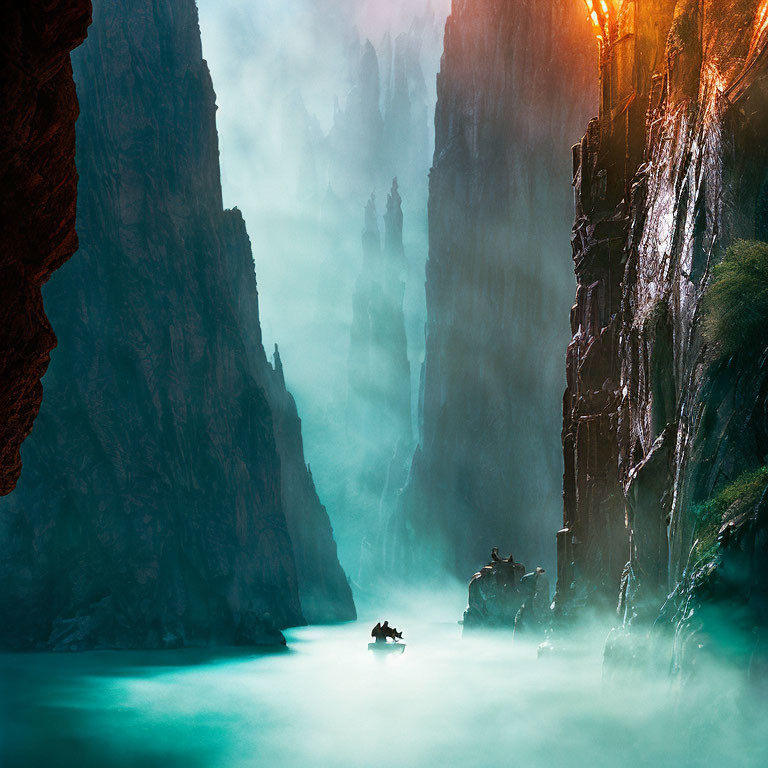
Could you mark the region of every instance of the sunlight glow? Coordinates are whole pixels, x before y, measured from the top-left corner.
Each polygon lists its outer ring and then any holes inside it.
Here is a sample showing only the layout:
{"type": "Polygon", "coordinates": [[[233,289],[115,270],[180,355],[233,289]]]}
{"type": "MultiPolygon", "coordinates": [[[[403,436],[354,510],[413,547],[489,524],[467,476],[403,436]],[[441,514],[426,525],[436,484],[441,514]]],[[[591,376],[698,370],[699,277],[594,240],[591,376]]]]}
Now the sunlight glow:
{"type": "Polygon", "coordinates": [[[755,29],[751,45],[752,53],[756,45],[758,44],[768,28],[768,0],[764,0],[756,17],[755,29]]]}
{"type": "Polygon", "coordinates": [[[616,18],[615,5],[614,0],[584,0],[588,13],[596,34],[599,40],[610,39],[611,23],[616,18]]]}

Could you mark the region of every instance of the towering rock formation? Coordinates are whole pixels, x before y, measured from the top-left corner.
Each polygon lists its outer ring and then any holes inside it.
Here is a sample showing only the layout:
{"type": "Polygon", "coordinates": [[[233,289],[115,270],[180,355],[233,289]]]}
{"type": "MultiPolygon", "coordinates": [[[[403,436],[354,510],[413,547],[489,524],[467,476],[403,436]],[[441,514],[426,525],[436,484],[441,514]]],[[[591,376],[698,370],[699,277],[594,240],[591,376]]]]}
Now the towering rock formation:
{"type": "Polygon", "coordinates": [[[29,471],[17,492],[0,511],[2,641],[19,648],[161,647],[186,644],[279,641],[277,629],[301,623],[305,617],[336,619],[354,616],[351,594],[337,560],[328,519],[318,500],[301,453],[300,421],[285,386],[278,357],[273,371],[261,344],[256,284],[249,241],[240,212],[222,210],[214,93],[202,52],[195,0],[158,5],[150,0],[96,2],[91,39],[74,60],[82,111],[78,130],[80,252],[46,292],[53,322],[62,329],[62,342],[45,381],[46,401],[34,438],[24,449],[29,471]]]}
{"type": "Polygon", "coordinates": [[[386,167],[389,172],[397,175],[412,200],[417,200],[426,206],[431,145],[430,123],[435,107],[434,84],[427,85],[422,59],[437,48],[440,40],[433,11],[429,10],[423,16],[414,19],[408,31],[397,35],[392,46],[385,46],[380,55],[382,61],[384,138],[386,145],[386,167]]]}
{"type": "Polygon", "coordinates": [[[540,561],[548,558],[544,530],[557,525],[561,484],[559,404],[562,394],[560,360],[567,341],[567,329],[554,309],[573,292],[568,270],[559,253],[571,227],[570,160],[562,147],[588,113],[593,92],[588,28],[581,8],[570,0],[527,0],[513,4],[484,0],[455,0],[445,33],[445,50],[439,75],[434,165],[430,181],[427,343],[422,434],[397,518],[403,557],[440,562],[463,578],[484,563],[491,545],[510,547],[540,561]]]}
{"type": "MultiPolygon", "coordinates": [[[[433,73],[437,71],[443,48],[444,19],[437,19],[429,6],[421,16],[414,18],[408,30],[396,36],[392,45],[379,48],[383,83],[382,92],[386,172],[389,178],[396,176],[407,195],[408,218],[405,234],[409,255],[405,279],[406,290],[404,303],[409,356],[412,361],[423,361],[425,352],[424,335],[425,312],[424,272],[428,249],[428,209],[429,174],[434,148],[434,118],[437,92],[433,73]]],[[[412,382],[412,398],[417,398],[418,376],[412,382]]]]}
{"type": "Polygon", "coordinates": [[[0,35],[0,228],[2,239],[0,262],[0,485],[0,496],[14,489],[21,469],[20,446],[29,433],[40,406],[42,395],[40,380],[45,373],[56,339],[43,307],[41,285],[76,251],[75,213],[77,189],[75,162],[75,122],[79,113],[69,53],[84,40],[91,16],[91,0],[48,3],[44,6],[22,0],[11,0],[3,4],[3,23],[0,35]]]}
{"type": "MultiPolygon", "coordinates": [[[[576,199],[574,255],[579,286],[572,316],[573,339],[568,352],[568,389],[565,402],[565,526],[559,537],[558,606],[564,613],[583,602],[619,604],[627,626],[653,620],[671,591],[664,613],[689,629],[705,627],[691,647],[713,632],[706,624],[715,604],[727,606],[730,623],[749,630],[766,622],[766,604],[764,466],[768,449],[765,337],[728,339],[713,318],[719,311],[711,285],[730,276],[715,266],[724,259],[732,279],[756,274],[754,265],[741,274],[744,251],[759,261],[760,247],[735,241],[766,239],[768,95],[768,4],[754,0],[623,2],[593,11],[601,49],[601,111],[574,152],[576,199]]],[[[761,283],[748,278],[728,309],[736,317],[763,311],[742,301],[761,301],[761,283]]]]}
{"type": "MultiPolygon", "coordinates": [[[[362,236],[363,266],[353,298],[353,316],[350,339],[347,423],[352,450],[345,506],[357,510],[357,534],[364,547],[363,559],[370,557],[373,568],[381,563],[383,527],[390,508],[380,509],[388,479],[395,483],[393,462],[402,462],[412,444],[411,383],[403,307],[406,261],[403,243],[403,215],[397,179],[394,179],[388,198],[384,219],[385,231],[383,250],[379,231],[374,196],[369,201],[365,210],[365,228],[362,236]]],[[[362,578],[366,577],[366,564],[362,563],[362,578]]],[[[394,495],[389,492],[388,503],[394,495]]]]}
{"type": "Polygon", "coordinates": [[[381,167],[380,160],[383,144],[383,123],[380,108],[380,76],[378,56],[372,43],[367,40],[360,47],[357,57],[357,66],[353,68],[352,85],[343,108],[337,103],[335,107],[334,123],[328,138],[330,184],[337,190],[348,190],[348,194],[358,200],[381,180],[381,167]]]}

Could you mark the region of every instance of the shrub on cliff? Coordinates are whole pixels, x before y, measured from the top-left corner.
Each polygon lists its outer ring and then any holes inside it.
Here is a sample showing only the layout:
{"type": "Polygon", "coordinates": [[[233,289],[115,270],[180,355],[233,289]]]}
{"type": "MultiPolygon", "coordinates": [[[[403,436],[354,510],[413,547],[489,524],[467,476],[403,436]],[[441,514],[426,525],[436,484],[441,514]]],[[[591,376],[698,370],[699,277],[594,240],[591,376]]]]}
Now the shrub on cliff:
{"type": "Polygon", "coordinates": [[[709,557],[716,551],[717,537],[723,524],[753,510],[768,486],[768,467],[764,466],[756,470],[744,472],[733,482],[719,489],[711,499],[695,508],[696,532],[696,543],[692,553],[692,563],[709,557]]]}
{"type": "Polygon", "coordinates": [[[768,243],[756,241],[738,240],[730,247],[723,261],[714,268],[712,281],[703,300],[703,332],[706,339],[719,357],[726,358],[737,355],[758,359],[768,346],[768,243]]]}

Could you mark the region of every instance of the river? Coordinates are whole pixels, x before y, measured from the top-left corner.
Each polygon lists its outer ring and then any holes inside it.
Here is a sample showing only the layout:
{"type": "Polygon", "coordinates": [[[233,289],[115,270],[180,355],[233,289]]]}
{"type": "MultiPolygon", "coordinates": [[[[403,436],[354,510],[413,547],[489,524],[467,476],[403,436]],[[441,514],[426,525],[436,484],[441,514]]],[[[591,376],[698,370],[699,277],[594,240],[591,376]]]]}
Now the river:
{"type": "Polygon", "coordinates": [[[402,656],[382,658],[366,649],[372,618],[343,626],[301,628],[287,632],[288,649],[267,654],[242,651],[103,652],[72,655],[34,654],[0,656],[0,764],[4,767],[141,768],[249,768],[254,766],[360,768],[415,766],[520,766],[524,768],[677,766],[767,766],[766,725],[734,672],[713,672],[705,691],[683,694],[666,675],[630,677],[617,684],[604,681],[601,669],[602,638],[598,632],[549,657],[538,660],[535,645],[513,644],[507,634],[462,640],[456,613],[445,615],[426,596],[424,610],[404,618],[393,612],[385,616],[404,630],[407,647],[402,656]]]}

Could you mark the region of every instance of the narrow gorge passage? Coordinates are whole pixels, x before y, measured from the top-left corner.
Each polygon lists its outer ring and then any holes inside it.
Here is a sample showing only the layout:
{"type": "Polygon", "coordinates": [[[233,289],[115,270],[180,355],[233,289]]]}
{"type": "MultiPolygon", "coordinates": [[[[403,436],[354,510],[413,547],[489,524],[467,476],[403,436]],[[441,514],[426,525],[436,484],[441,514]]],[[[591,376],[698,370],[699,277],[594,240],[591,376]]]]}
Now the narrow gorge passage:
{"type": "Polygon", "coordinates": [[[763,768],[768,758],[768,0],[20,0],[6,0],[0,30],[0,568],[0,766],[16,768],[292,768],[472,768],[496,764],[543,768],[763,768]]]}

